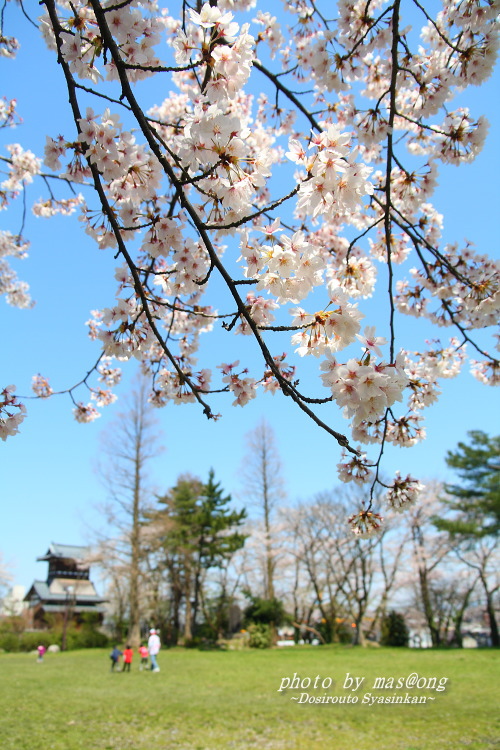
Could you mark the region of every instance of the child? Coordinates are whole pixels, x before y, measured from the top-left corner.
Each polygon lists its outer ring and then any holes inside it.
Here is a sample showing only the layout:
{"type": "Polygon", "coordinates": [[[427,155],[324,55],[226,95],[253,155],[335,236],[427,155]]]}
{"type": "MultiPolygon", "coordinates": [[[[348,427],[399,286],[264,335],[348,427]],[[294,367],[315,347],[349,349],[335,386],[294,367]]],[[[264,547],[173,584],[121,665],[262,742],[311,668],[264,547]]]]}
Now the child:
{"type": "Polygon", "coordinates": [[[43,645],[39,645],[37,648],[38,655],[37,662],[43,662],[43,657],[46,651],[46,647],[43,645]]]}
{"type": "Polygon", "coordinates": [[[123,668],[123,672],[127,671],[130,672],[133,655],[133,650],[129,644],[127,644],[124,650],[123,655],[123,662],[124,660],[123,668]]]}
{"type": "MultiPolygon", "coordinates": [[[[122,653],[118,648],[119,647],[115,646],[112,651],[110,655],[111,663],[111,672],[115,671],[115,668],[120,666],[119,665],[119,660],[122,653]]],[[[117,671],[119,671],[119,668],[116,670],[117,671]]]]}
{"type": "Polygon", "coordinates": [[[157,656],[160,650],[161,646],[161,642],[157,632],[154,628],[150,630],[150,635],[148,641],[148,646],[149,654],[151,662],[151,670],[154,672],[159,672],[160,668],[157,663],[157,656]]]}
{"type": "Polygon", "coordinates": [[[143,642],[139,648],[139,653],[141,658],[139,670],[141,671],[148,668],[148,660],[149,652],[147,647],[143,642]]]}

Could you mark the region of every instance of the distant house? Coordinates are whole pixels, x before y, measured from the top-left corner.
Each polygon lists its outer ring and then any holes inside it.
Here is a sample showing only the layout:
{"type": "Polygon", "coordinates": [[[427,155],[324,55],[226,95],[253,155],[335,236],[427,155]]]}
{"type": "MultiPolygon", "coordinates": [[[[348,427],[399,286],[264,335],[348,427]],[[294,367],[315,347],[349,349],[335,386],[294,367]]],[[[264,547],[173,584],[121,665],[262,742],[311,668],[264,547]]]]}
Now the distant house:
{"type": "Polygon", "coordinates": [[[52,617],[72,620],[78,623],[86,613],[96,613],[101,622],[103,618],[105,598],[98,595],[94,585],[90,580],[89,551],[89,547],[58,544],[52,543],[45,555],[36,560],[48,562],[48,572],[46,581],[34,581],[24,598],[28,605],[27,613],[31,627],[41,629],[47,627],[52,617]]]}

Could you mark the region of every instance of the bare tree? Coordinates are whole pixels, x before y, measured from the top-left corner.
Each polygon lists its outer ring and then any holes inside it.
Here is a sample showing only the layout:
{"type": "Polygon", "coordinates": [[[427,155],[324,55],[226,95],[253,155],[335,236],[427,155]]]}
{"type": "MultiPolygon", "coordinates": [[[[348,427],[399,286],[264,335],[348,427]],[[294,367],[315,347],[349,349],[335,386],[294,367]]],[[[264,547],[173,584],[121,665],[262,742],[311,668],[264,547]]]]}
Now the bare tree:
{"type": "Polygon", "coordinates": [[[323,560],[328,578],[336,588],[344,610],[348,615],[354,625],[352,642],[356,645],[365,645],[365,619],[369,607],[374,601],[374,586],[378,568],[377,549],[381,543],[381,535],[362,540],[354,535],[346,536],[338,519],[348,518],[348,493],[341,492],[332,497],[326,496],[321,499],[321,506],[329,521],[330,534],[324,539],[323,552],[323,560]]]}
{"type": "Polygon", "coordinates": [[[470,603],[471,597],[478,581],[478,577],[463,569],[458,572],[456,568],[448,571],[441,571],[442,574],[440,578],[432,582],[429,591],[435,624],[440,634],[441,643],[462,648],[463,644],[462,633],[463,620],[470,603]]]}
{"type": "Polygon", "coordinates": [[[294,606],[295,627],[311,628],[314,610],[319,610],[327,641],[337,640],[338,625],[344,612],[339,601],[340,588],[330,574],[330,567],[326,564],[325,545],[331,537],[332,520],[323,500],[318,499],[315,503],[303,503],[288,512],[288,544],[291,554],[295,559],[293,588],[292,595],[294,606]],[[299,594],[303,587],[299,583],[304,577],[306,581],[306,603],[299,594]]]}
{"type": "Polygon", "coordinates": [[[405,554],[410,537],[409,531],[405,531],[398,513],[386,517],[382,532],[380,536],[380,543],[377,547],[378,563],[378,570],[377,587],[380,593],[378,603],[373,618],[372,623],[367,632],[368,637],[373,636],[377,631],[386,615],[391,594],[401,580],[401,569],[407,562],[405,554]]]}
{"type": "Polygon", "coordinates": [[[158,421],[148,400],[148,387],[144,379],[139,379],[138,383],[124,403],[124,408],[103,435],[99,472],[109,494],[109,501],[104,510],[109,527],[115,532],[114,549],[121,558],[125,567],[128,586],[128,612],[129,624],[127,640],[134,646],[139,645],[141,613],[140,598],[141,563],[143,556],[143,545],[141,537],[142,524],[152,492],[148,481],[147,470],[150,461],[160,453],[159,435],[156,431],[158,421]]]}
{"type": "Polygon", "coordinates": [[[498,592],[500,588],[499,567],[499,554],[496,539],[491,537],[484,537],[464,550],[462,545],[456,550],[457,556],[467,567],[475,572],[484,592],[485,598],[486,611],[490,628],[491,645],[496,647],[500,646],[500,640],[498,624],[496,618],[496,611],[498,592]]]}
{"type": "MultiPolygon", "coordinates": [[[[363,645],[367,636],[375,633],[378,623],[387,609],[388,602],[397,582],[404,548],[407,538],[398,527],[397,517],[387,521],[382,532],[368,539],[361,539],[353,535],[346,538],[342,528],[343,521],[348,516],[354,502],[359,502],[359,491],[341,489],[319,495],[310,503],[303,503],[288,513],[288,545],[290,552],[296,559],[296,582],[303,576],[309,581],[309,608],[302,606],[302,610],[308,612],[309,618],[305,624],[311,627],[313,611],[319,612],[323,632],[327,640],[337,641],[346,621],[353,624],[353,642],[363,645]],[[373,614],[370,625],[366,624],[368,613],[373,614]]],[[[291,598],[297,600],[295,587],[291,598]]]]}
{"type": "Polygon", "coordinates": [[[3,557],[0,551],[0,605],[2,604],[2,600],[12,582],[12,575],[9,569],[9,565],[4,562],[3,557]]]}
{"type": "Polygon", "coordinates": [[[275,597],[275,587],[274,583],[278,551],[275,544],[273,528],[274,513],[278,502],[285,497],[284,482],[282,475],[282,465],[276,444],[274,431],[267,421],[263,418],[255,429],[247,433],[246,442],[248,451],[242,466],[241,474],[244,487],[245,505],[249,507],[254,506],[258,511],[262,525],[263,550],[264,598],[271,600],[275,597]]]}
{"type": "Polygon", "coordinates": [[[111,621],[114,637],[120,641],[125,637],[128,625],[127,624],[129,608],[129,570],[128,559],[123,550],[123,544],[121,539],[101,538],[94,548],[90,561],[98,565],[102,582],[105,588],[107,603],[107,619],[111,621]]]}
{"type": "Polygon", "coordinates": [[[418,598],[431,636],[432,644],[435,648],[441,645],[443,633],[442,627],[440,609],[437,605],[435,593],[440,586],[440,567],[444,560],[450,555],[453,546],[450,542],[448,534],[436,531],[433,521],[440,507],[439,497],[441,490],[440,484],[429,482],[420,497],[418,505],[408,510],[408,521],[411,533],[413,558],[413,569],[412,578],[417,579],[418,598]]]}

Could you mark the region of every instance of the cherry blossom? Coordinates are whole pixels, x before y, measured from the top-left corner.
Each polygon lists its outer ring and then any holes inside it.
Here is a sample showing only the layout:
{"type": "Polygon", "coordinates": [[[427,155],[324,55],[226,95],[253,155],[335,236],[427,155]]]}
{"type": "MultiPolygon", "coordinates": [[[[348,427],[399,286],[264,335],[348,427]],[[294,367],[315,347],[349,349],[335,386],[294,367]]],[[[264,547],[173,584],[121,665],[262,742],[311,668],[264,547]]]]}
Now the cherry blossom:
{"type": "Polygon", "coordinates": [[[375,326],[367,326],[364,331],[364,335],[356,334],[356,338],[365,346],[367,350],[374,353],[380,357],[382,356],[382,352],[380,346],[387,344],[387,340],[382,337],[377,337],[375,334],[375,326]]]}
{"type": "Polygon", "coordinates": [[[349,482],[353,481],[356,484],[361,486],[371,481],[374,475],[372,470],[366,465],[366,454],[360,454],[360,456],[348,457],[343,453],[343,459],[337,466],[339,479],[344,482],[349,482]]]}
{"type": "Polygon", "coordinates": [[[75,407],[73,411],[75,420],[81,423],[88,423],[93,421],[101,416],[99,412],[97,411],[93,405],[89,404],[86,405],[81,402],[75,405],[75,407]]]}
{"type": "Polygon", "coordinates": [[[4,441],[10,436],[16,435],[19,431],[19,426],[26,416],[26,408],[24,404],[19,401],[15,394],[16,386],[10,385],[0,391],[0,438],[4,441]]]}
{"type": "Polygon", "coordinates": [[[53,390],[49,383],[48,379],[39,374],[32,377],[32,389],[36,395],[40,398],[47,398],[51,396],[53,392],[53,390]]]}
{"type": "MultiPolygon", "coordinates": [[[[191,7],[177,2],[167,8],[153,0],[111,5],[77,0],[71,4],[47,0],[38,27],[67,91],[72,124],[65,133],[47,132],[43,159],[22,145],[22,106],[14,100],[0,100],[0,130],[21,135],[3,146],[0,207],[6,210],[17,201],[32,208],[32,219],[77,215],[78,225],[103,252],[116,257],[115,295],[89,314],[88,333],[98,352],[98,360],[78,386],[68,384],[75,420],[88,423],[100,416],[95,407],[114,403],[123,363],[135,359],[151,384],[150,401],[156,405],[197,403],[208,418],[218,418],[210,406],[213,393],[228,393],[234,406],[244,406],[261,391],[280,392],[322,426],[344,451],[337,467],[342,480],[369,486],[371,498],[380,480],[385,443],[408,449],[426,437],[425,411],[439,400],[443,382],[468,365],[474,377],[486,385],[499,385],[498,333],[488,342],[500,310],[500,264],[462,238],[442,243],[446,220],[431,203],[441,170],[471,163],[481,151],[489,128],[484,117],[466,106],[467,86],[479,86],[492,72],[497,55],[499,28],[496,3],[443,0],[439,9],[366,1],[309,4],[296,0],[268,10],[255,0],[220,0],[191,7]],[[449,333],[449,342],[399,339],[398,316],[420,317],[449,333]],[[200,344],[215,329],[225,333],[227,352],[254,342],[261,358],[216,365],[224,356],[200,344]],[[366,300],[375,296],[387,309],[387,323],[374,327],[366,300]],[[302,358],[308,356],[319,376],[311,386],[301,384],[302,358]],[[341,415],[351,422],[349,437],[338,431],[341,415]],[[76,400],[80,388],[90,391],[91,404],[76,400]],[[452,101],[461,92],[460,107],[452,101]]],[[[0,233],[0,292],[11,306],[32,307],[28,285],[18,279],[15,263],[28,257],[32,225],[25,219],[0,233]]],[[[2,438],[17,432],[26,410],[10,386],[2,392],[0,431],[2,438]]],[[[418,480],[396,476],[386,497],[397,511],[416,500],[421,489],[418,480]]],[[[380,528],[381,519],[369,505],[348,521],[357,536],[366,536],[380,528]]],[[[35,375],[32,388],[39,398],[55,397],[46,377],[35,375]]],[[[13,60],[19,41],[2,33],[0,54],[13,60]]]]}
{"type": "Polygon", "coordinates": [[[349,518],[348,523],[353,534],[359,538],[368,538],[379,532],[381,530],[384,518],[371,510],[363,510],[349,518]]]}
{"type": "Polygon", "coordinates": [[[394,480],[386,495],[385,499],[388,506],[393,510],[400,512],[404,510],[408,507],[416,503],[419,495],[424,489],[424,485],[417,480],[408,475],[403,479],[397,472],[394,480]]]}
{"type": "Polygon", "coordinates": [[[41,161],[31,151],[23,149],[21,144],[9,144],[6,148],[10,155],[9,162],[9,177],[1,183],[0,187],[4,190],[13,192],[22,189],[22,183],[28,183],[32,182],[35,175],[39,174],[41,161]]]}

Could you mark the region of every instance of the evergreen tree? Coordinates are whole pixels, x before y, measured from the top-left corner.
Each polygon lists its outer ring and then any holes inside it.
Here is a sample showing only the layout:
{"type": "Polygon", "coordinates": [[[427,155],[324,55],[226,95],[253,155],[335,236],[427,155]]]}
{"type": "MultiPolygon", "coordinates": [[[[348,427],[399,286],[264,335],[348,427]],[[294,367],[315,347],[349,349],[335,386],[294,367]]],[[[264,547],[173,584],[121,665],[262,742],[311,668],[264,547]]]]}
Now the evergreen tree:
{"type": "Polygon", "coordinates": [[[211,469],[207,483],[203,484],[200,480],[189,476],[180,477],[177,484],[159,501],[167,507],[157,514],[163,521],[162,542],[166,555],[166,567],[169,573],[172,596],[172,611],[175,631],[179,631],[180,609],[183,600],[185,608],[184,629],[184,641],[190,641],[196,632],[197,618],[201,599],[204,571],[216,567],[221,567],[245,542],[246,536],[238,530],[246,517],[246,510],[230,510],[231,496],[224,494],[211,469]]]}
{"type": "Polygon", "coordinates": [[[462,482],[458,484],[444,485],[449,497],[443,501],[453,515],[434,519],[435,526],[440,530],[447,531],[456,542],[456,553],[465,564],[476,572],[485,595],[486,611],[490,626],[491,644],[496,647],[500,646],[500,635],[496,615],[496,598],[499,586],[492,574],[495,569],[494,555],[497,537],[500,529],[500,436],[490,437],[484,432],[478,430],[468,432],[470,444],[459,443],[456,451],[448,451],[445,462],[457,472],[462,482]]]}
{"type": "Polygon", "coordinates": [[[280,625],[286,619],[286,615],[283,603],[275,597],[271,600],[252,595],[249,591],[245,591],[245,596],[250,600],[250,604],[245,608],[245,624],[252,623],[274,625],[280,625]]]}
{"type": "Polygon", "coordinates": [[[482,431],[469,431],[470,444],[459,442],[456,451],[448,451],[445,459],[448,466],[456,470],[461,482],[444,486],[449,498],[444,502],[454,514],[453,518],[436,519],[436,526],[440,529],[448,531],[452,535],[471,540],[490,535],[497,535],[500,529],[500,436],[490,437],[482,431]]]}
{"type": "Polygon", "coordinates": [[[192,615],[191,610],[193,582],[193,560],[197,544],[199,500],[203,486],[201,480],[188,476],[184,476],[179,478],[177,483],[160,502],[165,503],[166,524],[163,544],[166,554],[166,564],[169,572],[172,597],[172,609],[174,632],[174,642],[176,642],[180,628],[180,608],[184,600],[185,607],[184,628],[184,640],[189,641],[192,637],[192,615]]]}
{"type": "Polygon", "coordinates": [[[210,469],[208,481],[204,486],[200,498],[197,518],[198,530],[198,535],[196,547],[194,577],[193,630],[196,626],[196,622],[200,600],[202,571],[207,569],[220,566],[233,555],[236,551],[244,546],[246,535],[242,534],[238,529],[246,518],[246,510],[230,510],[231,495],[223,496],[223,491],[219,483],[214,481],[214,470],[210,469]]]}
{"type": "Polygon", "coordinates": [[[391,611],[383,618],[381,632],[381,641],[382,645],[400,647],[404,647],[408,646],[409,636],[409,632],[403,615],[395,611],[391,611]]]}

